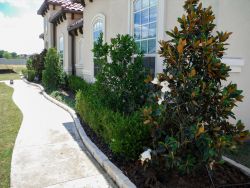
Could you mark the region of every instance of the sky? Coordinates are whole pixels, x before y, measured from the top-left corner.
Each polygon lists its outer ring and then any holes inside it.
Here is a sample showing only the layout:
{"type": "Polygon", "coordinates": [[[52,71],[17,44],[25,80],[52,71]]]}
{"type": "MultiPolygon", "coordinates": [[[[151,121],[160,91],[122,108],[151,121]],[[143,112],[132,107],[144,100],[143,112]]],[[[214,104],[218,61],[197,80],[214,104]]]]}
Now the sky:
{"type": "Polygon", "coordinates": [[[43,20],[41,15],[37,15],[37,11],[43,2],[43,0],[0,0],[0,50],[5,50],[11,52],[16,52],[19,54],[27,54],[40,53],[43,48],[43,40],[39,39],[39,35],[43,32],[43,20]]]}

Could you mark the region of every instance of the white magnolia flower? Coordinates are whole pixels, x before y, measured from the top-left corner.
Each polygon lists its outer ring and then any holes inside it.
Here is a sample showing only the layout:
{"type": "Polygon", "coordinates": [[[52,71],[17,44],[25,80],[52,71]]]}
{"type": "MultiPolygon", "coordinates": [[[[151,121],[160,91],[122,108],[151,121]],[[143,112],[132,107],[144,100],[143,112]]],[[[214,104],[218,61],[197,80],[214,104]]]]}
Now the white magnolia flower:
{"type": "Polygon", "coordinates": [[[162,98],[158,99],[158,103],[160,106],[165,99],[164,98],[164,93],[161,93],[161,97],[162,98]]]}
{"type": "Polygon", "coordinates": [[[157,77],[155,77],[153,81],[150,82],[154,84],[157,85],[160,83],[157,77]]]}
{"type": "Polygon", "coordinates": [[[162,93],[170,92],[172,90],[170,90],[168,81],[163,81],[163,83],[162,81],[160,85],[162,86],[161,92],[162,90],[162,93]]]}
{"type": "Polygon", "coordinates": [[[161,105],[164,100],[164,98],[160,98],[158,101],[158,104],[161,105]]]}
{"type": "Polygon", "coordinates": [[[140,155],[140,159],[142,162],[143,163],[146,161],[150,161],[151,159],[151,151],[153,150],[149,149],[145,151],[140,155]]]}

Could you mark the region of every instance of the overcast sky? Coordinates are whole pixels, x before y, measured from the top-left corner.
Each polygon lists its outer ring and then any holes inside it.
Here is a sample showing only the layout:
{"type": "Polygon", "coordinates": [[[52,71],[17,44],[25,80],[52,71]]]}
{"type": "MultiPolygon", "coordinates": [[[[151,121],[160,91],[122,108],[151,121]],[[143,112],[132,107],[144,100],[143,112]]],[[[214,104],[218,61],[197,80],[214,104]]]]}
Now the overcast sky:
{"type": "Polygon", "coordinates": [[[44,0],[0,0],[0,50],[4,50],[12,52],[16,52],[19,54],[25,53],[27,54],[38,53],[42,51],[43,47],[43,40],[39,39],[39,35],[43,32],[43,20],[41,16],[37,15],[37,11],[44,0]]]}

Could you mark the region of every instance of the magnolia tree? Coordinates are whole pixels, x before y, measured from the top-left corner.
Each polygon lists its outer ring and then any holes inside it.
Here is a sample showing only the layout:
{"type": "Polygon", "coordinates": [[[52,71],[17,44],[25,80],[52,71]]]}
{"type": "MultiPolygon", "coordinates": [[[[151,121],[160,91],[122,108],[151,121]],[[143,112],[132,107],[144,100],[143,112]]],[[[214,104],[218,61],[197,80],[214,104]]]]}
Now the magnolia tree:
{"type": "Polygon", "coordinates": [[[175,27],[171,32],[167,32],[171,39],[168,41],[160,41],[161,48],[159,53],[164,59],[164,73],[158,75],[152,82],[154,85],[154,91],[151,100],[151,105],[144,110],[145,121],[144,123],[152,126],[153,144],[152,156],[152,163],[162,166],[163,163],[167,169],[177,170],[184,173],[188,173],[197,168],[205,165],[212,169],[214,164],[221,160],[222,150],[234,147],[237,139],[249,133],[244,130],[243,122],[239,121],[235,125],[231,123],[230,118],[236,118],[232,110],[236,105],[236,101],[242,101],[242,91],[237,89],[237,85],[232,83],[224,87],[221,82],[226,80],[229,76],[230,68],[225,64],[221,60],[226,49],[226,42],[231,33],[225,32],[214,32],[215,26],[214,21],[215,17],[212,11],[211,7],[203,8],[199,0],[186,0],[184,7],[186,14],[178,18],[179,28],[175,27]]]}

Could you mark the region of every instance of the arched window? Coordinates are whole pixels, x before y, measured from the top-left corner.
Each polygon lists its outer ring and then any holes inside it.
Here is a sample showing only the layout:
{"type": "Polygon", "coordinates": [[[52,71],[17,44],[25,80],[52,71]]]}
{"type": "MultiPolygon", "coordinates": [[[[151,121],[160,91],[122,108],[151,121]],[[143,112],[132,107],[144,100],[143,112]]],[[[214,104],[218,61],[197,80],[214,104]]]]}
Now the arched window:
{"type": "MultiPolygon", "coordinates": [[[[103,33],[103,39],[105,42],[105,16],[101,14],[99,14],[95,16],[92,22],[93,23],[92,25],[93,29],[92,27],[93,37],[93,44],[97,41],[100,36],[101,33],[103,33]]],[[[99,68],[97,64],[94,63],[94,76],[96,76],[98,72],[99,68]]]]}
{"type": "Polygon", "coordinates": [[[93,27],[93,42],[96,42],[98,39],[101,33],[104,33],[104,24],[102,19],[97,19],[94,24],[93,27]]]}
{"type": "Polygon", "coordinates": [[[63,66],[64,52],[64,39],[62,35],[59,39],[59,50],[60,60],[63,66]]]}
{"type": "Polygon", "coordinates": [[[135,40],[139,48],[145,53],[145,57],[144,62],[146,67],[150,68],[151,73],[154,74],[155,72],[155,58],[156,54],[157,34],[157,10],[158,0],[134,0],[133,7],[133,31],[135,40]]]}

